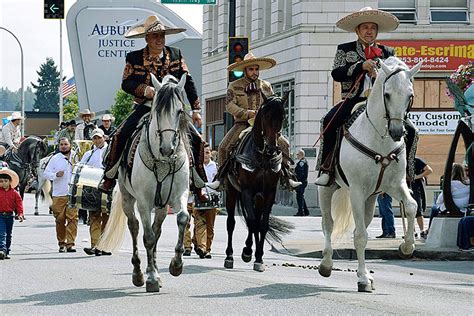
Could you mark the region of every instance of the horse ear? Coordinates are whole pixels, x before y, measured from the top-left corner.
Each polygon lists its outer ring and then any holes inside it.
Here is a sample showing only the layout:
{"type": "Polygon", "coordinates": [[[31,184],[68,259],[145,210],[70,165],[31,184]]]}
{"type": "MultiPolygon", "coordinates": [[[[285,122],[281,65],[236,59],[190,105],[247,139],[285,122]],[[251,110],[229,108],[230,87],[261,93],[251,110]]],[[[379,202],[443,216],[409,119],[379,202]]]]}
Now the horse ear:
{"type": "Polygon", "coordinates": [[[161,84],[153,74],[151,72],[151,75],[152,83],[154,87],[156,92],[160,90],[162,86],[161,84]]]}
{"type": "Polygon", "coordinates": [[[264,103],[266,103],[268,99],[267,96],[262,92],[264,91],[260,91],[263,99],[264,101],[264,103]]]}
{"type": "Polygon", "coordinates": [[[423,61],[420,61],[419,63],[409,70],[410,74],[410,76],[412,79],[419,70],[420,70],[423,63],[423,61]]]}
{"type": "Polygon", "coordinates": [[[384,72],[387,77],[391,72],[390,68],[382,61],[380,63],[381,67],[384,72]]]}
{"type": "Polygon", "coordinates": [[[181,77],[180,81],[179,81],[178,85],[181,91],[184,91],[185,84],[186,84],[187,75],[185,72],[181,77]]]}
{"type": "Polygon", "coordinates": [[[290,91],[287,91],[284,95],[282,99],[282,104],[284,105],[288,102],[290,91]]]}

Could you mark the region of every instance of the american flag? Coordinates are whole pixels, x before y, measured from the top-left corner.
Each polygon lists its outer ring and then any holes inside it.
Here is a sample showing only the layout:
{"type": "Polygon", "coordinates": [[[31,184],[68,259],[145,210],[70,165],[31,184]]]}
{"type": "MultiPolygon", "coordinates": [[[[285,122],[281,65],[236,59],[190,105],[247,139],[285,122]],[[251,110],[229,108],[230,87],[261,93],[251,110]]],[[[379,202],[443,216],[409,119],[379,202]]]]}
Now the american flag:
{"type": "Polygon", "coordinates": [[[63,83],[62,92],[63,98],[65,98],[75,91],[76,91],[76,86],[74,77],[70,78],[70,79],[63,83]]]}

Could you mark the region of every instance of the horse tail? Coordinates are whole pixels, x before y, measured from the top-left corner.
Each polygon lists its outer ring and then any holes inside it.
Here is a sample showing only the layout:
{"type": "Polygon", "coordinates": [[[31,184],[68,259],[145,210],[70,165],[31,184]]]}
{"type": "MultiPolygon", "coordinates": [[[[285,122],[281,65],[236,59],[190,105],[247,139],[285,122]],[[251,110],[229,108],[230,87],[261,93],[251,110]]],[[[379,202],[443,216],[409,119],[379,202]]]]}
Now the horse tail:
{"type": "MultiPolygon", "coordinates": [[[[43,184],[41,188],[38,188],[40,191],[42,201],[45,201],[49,207],[50,206],[53,204],[53,203],[50,192],[51,192],[52,186],[51,187],[51,182],[48,180],[43,179],[43,184]]],[[[40,185],[39,183],[38,186],[40,185]]]]}
{"type": "Polygon", "coordinates": [[[271,214],[270,213],[269,222],[269,226],[268,235],[267,239],[270,239],[280,243],[282,242],[282,237],[291,233],[291,231],[296,227],[291,223],[289,222],[276,217],[271,214]]]}
{"type": "Polygon", "coordinates": [[[126,230],[127,218],[123,210],[122,199],[122,195],[118,185],[114,188],[113,198],[111,207],[110,216],[107,222],[106,226],[97,246],[96,247],[101,250],[111,252],[115,251],[120,248],[123,242],[125,230],[126,230]]]}
{"type": "MultiPolygon", "coordinates": [[[[270,214],[269,217],[269,225],[266,240],[270,239],[277,242],[282,243],[282,236],[289,234],[294,227],[292,223],[278,218],[270,214]]],[[[250,229],[248,219],[248,215],[250,211],[254,212],[254,215],[256,209],[264,209],[264,198],[262,193],[256,194],[255,199],[255,210],[248,210],[245,207],[241,193],[238,193],[238,208],[237,208],[239,215],[242,215],[248,228],[250,229]]]]}
{"type": "Polygon", "coordinates": [[[334,222],[333,231],[332,235],[334,239],[338,239],[342,238],[344,234],[348,231],[350,227],[354,227],[354,223],[352,213],[352,209],[350,199],[350,192],[345,188],[340,188],[333,194],[331,204],[331,214],[333,218],[334,222]]]}

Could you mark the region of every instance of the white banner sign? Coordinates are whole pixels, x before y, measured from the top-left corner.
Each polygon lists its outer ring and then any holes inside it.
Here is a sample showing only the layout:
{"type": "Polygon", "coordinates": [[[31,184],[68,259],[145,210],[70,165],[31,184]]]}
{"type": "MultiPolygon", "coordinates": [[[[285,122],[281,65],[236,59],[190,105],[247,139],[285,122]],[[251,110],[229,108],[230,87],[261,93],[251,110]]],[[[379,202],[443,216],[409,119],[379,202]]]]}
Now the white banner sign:
{"type": "Polygon", "coordinates": [[[460,113],[456,111],[438,112],[414,112],[409,112],[408,116],[413,123],[418,129],[420,134],[432,134],[454,134],[456,128],[459,120],[461,117],[460,113]]]}

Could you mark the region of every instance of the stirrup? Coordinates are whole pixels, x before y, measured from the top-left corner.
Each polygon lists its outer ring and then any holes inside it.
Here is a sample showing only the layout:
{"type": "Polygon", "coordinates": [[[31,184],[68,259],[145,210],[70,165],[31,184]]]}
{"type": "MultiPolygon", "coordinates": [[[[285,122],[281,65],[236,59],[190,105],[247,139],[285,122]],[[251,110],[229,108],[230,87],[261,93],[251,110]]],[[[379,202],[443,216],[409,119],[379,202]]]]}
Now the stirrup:
{"type": "Polygon", "coordinates": [[[327,186],[329,184],[330,178],[329,174],[325,173],[321,173],[321,175],[316,179],[315,184],[321,186],[327,186]]]}

